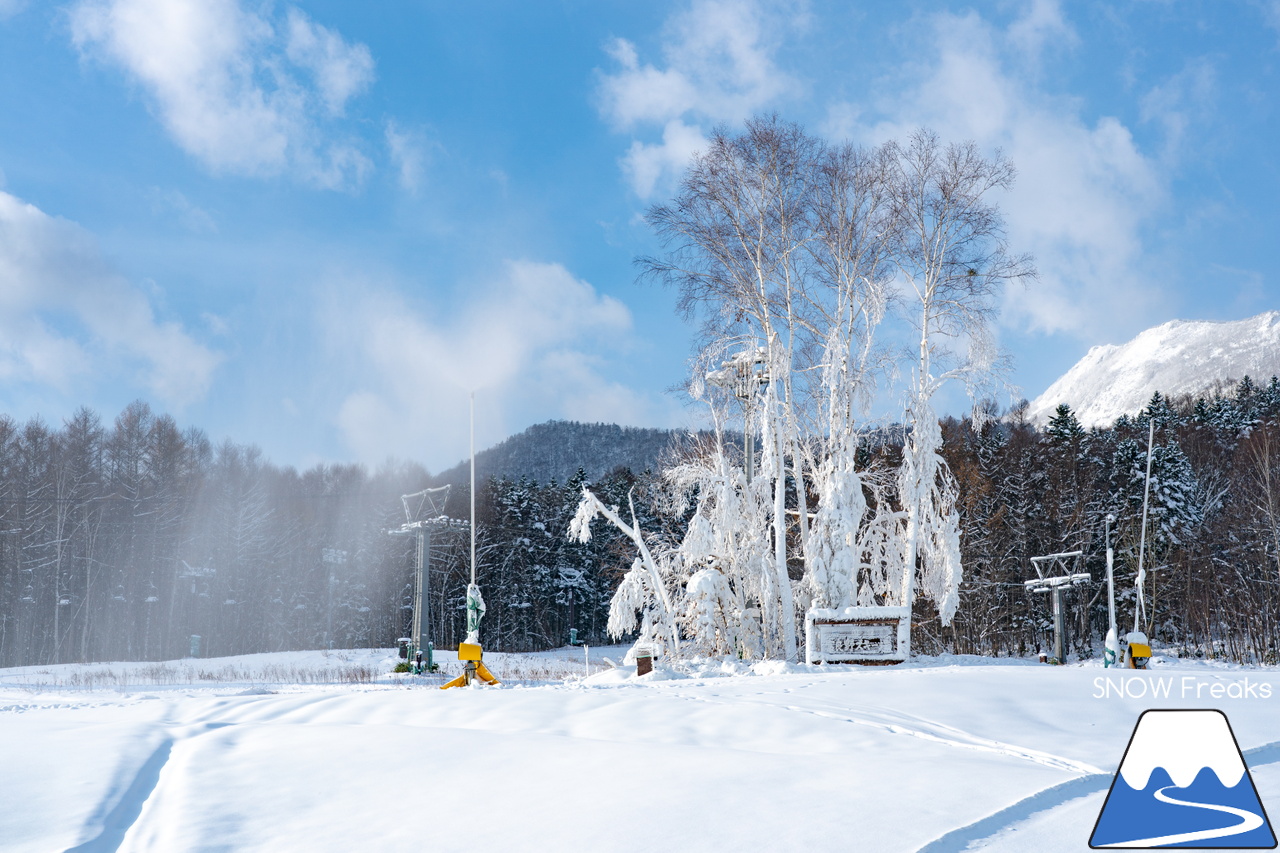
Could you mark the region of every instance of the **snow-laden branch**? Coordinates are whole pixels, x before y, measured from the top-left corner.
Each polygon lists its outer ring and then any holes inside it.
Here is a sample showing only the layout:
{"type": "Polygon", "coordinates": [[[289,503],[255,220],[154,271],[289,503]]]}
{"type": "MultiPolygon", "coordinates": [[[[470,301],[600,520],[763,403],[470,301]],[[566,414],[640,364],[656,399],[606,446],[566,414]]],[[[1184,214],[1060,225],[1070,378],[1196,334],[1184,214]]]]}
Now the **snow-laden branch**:
{"type": "MultiPolygon", "coordinates": [[[[664,639],[669,640],[672,653],[678,656],[680,643],[675,611],[660,568],[648,546],[636,518],[633,497],[628,496],[632,522],[629,524],[620,517],[616,507],[607,506],[584,486],[578,509],[570,524],[570,538],[583,544],[590,539],[590,524],[597,515],[602,516],[631,539],[638,549],[639,555],[627,576],[614,600],[615,606],[633,613],[644,605],[646,592],[660,603],[661,627],[664,639]],[[635,575],[640,568],[648,575],[647,584],[635,575]]],[[[611,605],[610,632],[616,636],[634,628],[615,631],[614,607],[611,605]]]]}

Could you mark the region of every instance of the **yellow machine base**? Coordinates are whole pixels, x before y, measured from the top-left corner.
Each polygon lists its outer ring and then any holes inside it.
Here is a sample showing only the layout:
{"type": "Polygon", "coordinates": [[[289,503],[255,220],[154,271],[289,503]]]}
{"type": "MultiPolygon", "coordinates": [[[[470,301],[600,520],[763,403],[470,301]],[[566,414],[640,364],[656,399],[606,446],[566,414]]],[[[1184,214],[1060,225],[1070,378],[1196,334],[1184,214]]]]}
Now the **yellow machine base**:
{"type": "Polygon", "coordinates": [[[1148,645],[1137,643],[1133,643],[1128,646],[1128,650],[1126,654],[1126,661],[1129,668],[1140,669],[1145,669],[1152,655],[1152,651],[1148,645]]]}
{"type": "Polygon", "coordinates": [[[488,684],[497,686],[501,682],[488,670],[481,660],[481,647],[476,644],[461,643],[458,650],[458,660],[467,662],[467,666],[463,673],[441,686],[441,690],[456,687],[469,686],[473,678],[478,678],[488,684]]]}

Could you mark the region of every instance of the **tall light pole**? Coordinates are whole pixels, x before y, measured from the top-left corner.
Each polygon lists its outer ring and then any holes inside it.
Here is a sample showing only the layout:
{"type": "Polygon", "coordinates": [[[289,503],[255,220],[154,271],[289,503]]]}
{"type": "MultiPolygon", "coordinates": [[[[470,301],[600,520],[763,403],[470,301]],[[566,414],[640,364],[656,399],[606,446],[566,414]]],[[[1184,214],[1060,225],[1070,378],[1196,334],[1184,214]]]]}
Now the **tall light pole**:
{"type": "Polygon", "coordinates": [[[477,581],[476,540],[477,535],[476,518],[476,470],[475,447],[475,395],[472,391],[470,397],[470,582],[467,592],[466,604],[467,620],[467,636],[466,643],[479,647],[479,627],[486,608],[477,581]]]}
{"type": "Polygon", "coordinates": [[[476,585],[476,527],[475,523],[476,489],[475,442],[475,395],[473,390],[470,394],[470,564],[471,572],[470,583],[476,585]]]}
{"type": "Polygon", "coordinates": [[[475,679],[491,684],[499,684],[498,679],[487,669],[482,660],[482,649],[479,642],[479,627],[486,608],[477,582],[475,501],[476,497],[474,419],[474,391],[470,397],[471,424],[470,428],[471,464],[471,582],[468,586],[466,600],[467,626],[467,639],[458,646],[458,660],[465,663],[463,672],[456,678],[443,685],[442,689],[471,685],[475,679]]]}
{"type": "Polygon", "coordinates": [[[706,380],[709,384],[729,389],[743,405],[744,423],[744,435],[745,473],[748,484],[753,479],[755,447],[754,436],[751,425],[751,415],[758,391],[770,382],[770,377],[767,365],[767,348],[759,346],[745,349],[722,363],[721,368],[707,373],[706,380]]]}

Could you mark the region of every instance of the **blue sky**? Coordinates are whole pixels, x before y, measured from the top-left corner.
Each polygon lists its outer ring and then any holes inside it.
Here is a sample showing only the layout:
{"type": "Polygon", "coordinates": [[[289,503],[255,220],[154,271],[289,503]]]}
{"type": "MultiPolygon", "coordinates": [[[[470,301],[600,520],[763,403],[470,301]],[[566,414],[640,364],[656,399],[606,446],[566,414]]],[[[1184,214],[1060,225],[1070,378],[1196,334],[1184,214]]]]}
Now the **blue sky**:
{"type": "Polygon", "coordinates": [[[466,455],[468,390],[476,389],[480,446],[552,417],[678,427],[696,417],[665,390],[685,378],[691,329],[674,315],[674,293],[635,283],[634,257],[655,249],[641,213],[669,193],[689,156],[713,126],[772,110],[829,139],[874,143],[929,125],[944,138],[1003,149],[1020,170],[1018,186],[1002,200],[1013,248],[1035,254],[1042,280],[1003,297],[998,338],[1015,359],[1014,381],[1032,398],[1097,343],[1117,343],[1167,319],[1239,319],[1278,305],[1280,1],[975,3],[717,2],[257,2],[253,0],[0,0],[0,412],[58,423],[83,403],[110,418],[136,397],[220,438],[256,443],[281,464],[413,457],[437,471],[466,455]]]}

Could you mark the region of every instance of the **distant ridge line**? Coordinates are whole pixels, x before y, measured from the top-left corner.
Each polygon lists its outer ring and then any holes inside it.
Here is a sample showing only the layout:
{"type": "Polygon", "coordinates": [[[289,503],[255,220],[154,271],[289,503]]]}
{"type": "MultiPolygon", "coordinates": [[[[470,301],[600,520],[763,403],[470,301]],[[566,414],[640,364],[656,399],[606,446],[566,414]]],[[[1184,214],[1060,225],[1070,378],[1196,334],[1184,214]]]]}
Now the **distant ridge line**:
{"type": "MultiPolygon", "coordinates": [[[[524,476],[534,482],[567,481],[582,468],[590,481],[598,480],[620,467],[630,468],[635,473],[657,469],[660,456],[671,444],[673,439],[689,435],[687,430],[625,426],[607,423],[587,423],[563,420],[550,420],[530,427],[476,454],[477,477],[482,481],[494,477],[517,479],[524,476]]],[[[462,484],[469,481],[469,462],[464,460],[432,477],[434,484],[462,484]]]]}
{"type": "Polygon", "coordinates": [[[1026,418],[1043,426],[1054,414],[1059,404],[1068,403],[1084,428],[1111,426],[1121,415],[1135,415],[1145,407],[1155,392],[1173,400],[1185,395],[1211,397],[1215,392],[1247,375],[1260,384],[1280,373],[1280,311],[1270,311],[1241,320],[1224,322],[1175,320],[1147,329],[1125,343],[1097,345],[1028,405],[1026,418]]]}

